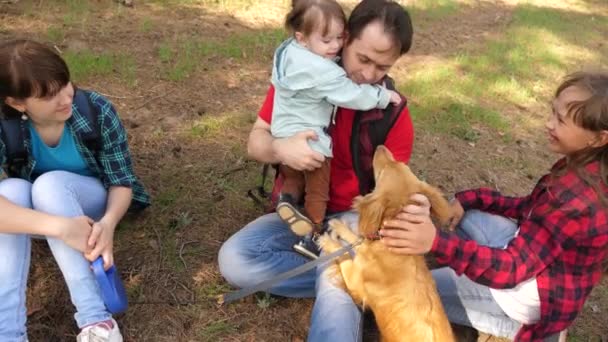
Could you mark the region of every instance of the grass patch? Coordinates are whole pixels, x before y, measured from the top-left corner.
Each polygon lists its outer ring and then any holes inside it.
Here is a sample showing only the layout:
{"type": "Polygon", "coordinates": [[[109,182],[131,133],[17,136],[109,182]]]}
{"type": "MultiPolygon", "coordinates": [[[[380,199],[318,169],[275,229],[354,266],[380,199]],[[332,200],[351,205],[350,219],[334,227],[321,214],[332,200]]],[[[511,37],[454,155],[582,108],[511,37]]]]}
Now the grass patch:
{"type": "Polygon", "coordinates": [[[132,88],[137,86],[136,71],[136,64],[135,60],[133,56],[125,55],[121,54],[121,55],[114,56],[115,63],[117,72],[122,80],[126,82],[128,86],[132,88]]]}
{"type": "MultiPolygon", "coordinates": [[[[169,234],[164,234],[162,241],[162,247],[165,252],[163,263],[167,267],[173,269],[176,273],[180,273],[186,270],[186,266],[180,257],[179,252],[181,245],[178,238],[177,239],[175,235],[173,231],[169,234]]],[[[172,229],[169,226],[168,229],[172,229]]]]}
{"type": "Polygon", "coordinates": [[[176,189],[170,188],[166,191],[164,191],[160,193],[155,196],[155,204],[162,208],[166,208],[172,206],[180,196],[181,195],[179,191],[176,189]]]}
{"type": "Polygon", "coordinates": [[[46,35],[47,40],[51,42],[51,43],[58,44],[62,42],[65,38],[65,33],[61,27],[53,26],[51,26],[47,28],[46,35]]]}
{"type": "Polygon", "coordinates": [[[508,132],[508,122],[495,110],[481,106],[477,100],[477,95],[481,96],[480,91],[471,91],[474,86],[474,80],[469,80],[465,77],[455,78],[454,74],[458,72],[458,63],[445,63],[442,65],[438,65],[421,70],[413,74],[410,79],[404,87],[411,96],[411,105],[413,121],[417,124],[434,131],[452,134],[466,141],[475,142],[479,137],[479,132],[472,127],[476,125],[484,125],[503,132],[508,132]]]}
{"type": "Polygon", "coordinates": [[[126,294],[127,292],[127,297],[132,300],[138,300],[142,297],[144,296],[144,286],[142,286],[141,282],[128,282],[125,286],[126,294]]]}
{"type": "Polygon", "coordinates": [[[150,0],[149,2],[164,6],[179,5],[188,5],[201,4],[201,0],[150,0]]]}
{"type": "Polygon", "coordinates": [[[144,33],[146,33],[150,32],[153,28],[154,24],[152,20],[149,18],[144,18],[141,22],[139,28],[140,31],[144,33]]]}
{"type": "Polygon", "coordinates": [[[198,337],[203,341],[218,341],[220,336],[229,334],[237,332],[237,326],[233,324],[229,323],[225,320],[221,320],[219,321],[213,322],[201,328],[198,332],[198,337]]]}
{"type": "Polygon", "coordinates": [[[213,6],[223,11],[242,10],[248,10],[260,4],[260,0],[200,0],[199,3],[205,6],[213,6]]]}
{"type": "Polygon", "coordinates": [[[538,107],[549,98],[566,71],[573,71],[586,64],[605,65],[608,60],[603,47],[597,52],[588,48],[590,42],[601,42],[608,26],[608,17],[595,15],[592,22],[586,14],[565,12],[555,9],[538,7],[524,3],[515,9],[512,22],[502,37],[466,49],[466,51],[437,62],[428,62],[417,71],[406,76],[407,81],[401,86],[411,96],[414,122],[430,130],[450,133],[468,141],[475,141],[477,137],[473,126],[481,124],[502,131],[506,140],[510,139],[509,133],[512,122],[501,113],[505,108],[538,107]]]}
{"type": "Polygon", "coordinates": [[[91,77],[107,76],[116,73],[120,79],[126,82],[131,88],[137,85],[136,74],[136,64],[133,57],[125,54],[95,53],[89,50],[84,50],[79,52],[67,51],[63,56],[69,67],[73,80],[80,82],[91,77]]]}
{"type": "Polygon", "coordinates": [[[457,13],[459,9],[460,5],[457,1],[453,0],[417,0],[407,7],[408,10],[414,18],[419,17],[423,17],[434,20],[443,18],[457,13]]]}
{"type": "Polygon", "coordinates": [[[187,212],[180,211],[176,216],[170,219],[169,224],[169,228],[171,231],[175,231],[183,229],[187,227],[191,224],[193,220],[190,213],[186,211],[187,212]]]}
{"type": "Polygon", "coordinates": [[[260,293],[256,295],[256,299],[257,305],[260,309],[265,310],[277,302],[277,300],[270,294],[266,292],[262,293],[260,293]]]}
{"type": "Polygon", "coordinates": [[[275,48],[280,42],[286,38],[286,34],[283,29],[273,29],[264,31],[251,33],[231,35],[220,41],[208,40],[198,40],[190,39],[176,43],[162,42],[158,49],[158,57],[161,62],[168,65],[164,71],[164,77],[172,81],[181,81],[192,75],[197,68],[202,65],[208,65],[204,62],[214,58],[231,59],[246,61],[257,59],[261,56],[267,56],[267,60],[270,62],[275,48]]]}
{"type": "Polygon", "coordinates": [[[158,56],[161,62],[166,63],[172,60],[173,58],[173,51],[171,47],[166,43],[162,43],[158,49],[158,56]]]}
{"type": "Polygon", "coordinates": [[[204,299],[214,299],[218,296],[222,294],[227,293],[232,290],[230,286],[223,282],[219,282],[217,281],[206,281],[203,285],[196,288],[196,293],[199,298],[204,299]]]}
{"type": "Polygon", "coordinates": [[[64,2],[65,6],[65,13],[63,16],[63,21],[64,25],[68,26],[72,26],[78,23],[81,23],[87,20],[88,14],[90,11],[89,5],[89,1],[85,0],[67,0],[64,2]]]}
{"type": "Polygon", "coordinates": [[[200,119],[190,128],[189,132],[191,136],[199,138],[206,138],[215,137],[229,133],[241,127],[248,127],[250,124],[250,120],[249,116],[241,113],[227,113],[220,116],[206,116],[200,119]]]}
{"type": "Polygon", "coordinates": [[[178,6],[202,9],[207,12],[214,12],[223,14],[227,13],[231,16],[243,18],[245,17],[254,21],[261,19],[265,22],[269,21],[278,23],[282,20],[289,10],[291,4],[291,0],[276,0],[270,1],[248,0],[152,0],[155,4],[166,7],[173,6],[178,6]]]}
{"type": "Polygon", "coordinates": [[[91,51],[84,50],[86,51],[74,52],[68,51],[63,56],[69,67],[73,79],[78,82],[93,76],[102,76],[111,74],[114,67],[114,59],[112,55],[107,53],[96,54],[91,51]]]}

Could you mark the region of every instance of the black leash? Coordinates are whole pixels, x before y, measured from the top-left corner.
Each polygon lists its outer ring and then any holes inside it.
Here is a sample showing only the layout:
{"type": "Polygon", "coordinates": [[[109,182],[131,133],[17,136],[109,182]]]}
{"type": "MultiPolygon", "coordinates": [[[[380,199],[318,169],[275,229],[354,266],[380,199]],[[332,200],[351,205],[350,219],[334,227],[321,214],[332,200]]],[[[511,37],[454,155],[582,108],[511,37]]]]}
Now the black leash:
{"type": "Polygon", "coordinates": [[[247,192],[247,196],[252,199],[255,203],[257,205],[266,211],[268,208],[268,203],[272,194],[265,190],[265,186],[268,172],[270,164],[264,164],[262,171],[262,177],[261,184],[257,187],[253,189],[249,189],[247,192]]]}
{"type": "Polygon", "coordinates": [[[259,291],[264,291],[274,284],[305,272],[312,269],[317,266],[317,265],[333,259],[342,255],[348,252],[356,246],[362,243],[364,239],[360,239],[353,244],[349,244],[332,253],[323,256],[288,271],[282,273],[276,276],[251,287],[245,288],[222,295],[218,296],[218,304],[223,305],[245,297],[259,291]]]}

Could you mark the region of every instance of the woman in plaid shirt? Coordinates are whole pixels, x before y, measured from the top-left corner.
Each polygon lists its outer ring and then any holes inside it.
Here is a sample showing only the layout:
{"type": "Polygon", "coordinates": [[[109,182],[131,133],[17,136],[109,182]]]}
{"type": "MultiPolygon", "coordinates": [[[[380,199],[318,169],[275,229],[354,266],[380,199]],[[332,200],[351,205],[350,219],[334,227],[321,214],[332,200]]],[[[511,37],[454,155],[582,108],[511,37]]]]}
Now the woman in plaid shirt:
{"type": "Polygon", "coordinates": [[[558,88],[552,104],[552,111],[546,124],[549,149],[563,156],[552,168],[550,173],[542,177],[530,195],[523,197],[509,197],[485,188],[464,191],[456,194],[453,206],[455,217],[452,226],[458,226],[455,234],[439,231],[429,219],[429,202],[424,196],[416,195],[412,199],[416,204],[407,206],[394,220],[388,221],[380,232],[386,245],[396,253],[417,254],[432,252],[439,264],[449,266],[432,271],[433,275],[450,321],[498,336],[512,338],[518,341],[542,341],[566,329],[575,319],[592,289],[601,279],[602,265],[608,255],[608,74],[579,72],[569,76],[558,88]]]}
{"type": "MultiPolygon", "coordinates": [[[[10,170],[9,178],[0,181],[0,309],[0,342],[26,341],[26,286],[29,267],[32,234],[45,236],[65,279],[76,311],[75,318],[81,332],[77,337],[77,341],[122,341],[122,337],[115,321],[105,307],[99,288],[89,263],[102,255],[106,269],[113,265],[113,234],[118,223],[129,208],[141,209],[149,204],[148,196],[134,174],[125,131],[113,107],[105,98],[94,92],[83,92],[88,98],[89,108],[80,108],[72,102],[77,91],[71,83],[67,65],[54,51],[39,43],[24,39],[0,43],[0,109],[6,118],[21,118],[20,127],[27,155],[26,162],[18,166],[8,164],[6,139],[0,140],[0,162],[5,172],[10,170]],[[99,132],[99,146],[94,150],[88,149],[82,137],[96,128],[99,132]],[[97,122],[92,123],[81,113],[86,109],[97,112],[97,122]]],[[[4,138],[7,132],[0,132],[4,138]]]]}

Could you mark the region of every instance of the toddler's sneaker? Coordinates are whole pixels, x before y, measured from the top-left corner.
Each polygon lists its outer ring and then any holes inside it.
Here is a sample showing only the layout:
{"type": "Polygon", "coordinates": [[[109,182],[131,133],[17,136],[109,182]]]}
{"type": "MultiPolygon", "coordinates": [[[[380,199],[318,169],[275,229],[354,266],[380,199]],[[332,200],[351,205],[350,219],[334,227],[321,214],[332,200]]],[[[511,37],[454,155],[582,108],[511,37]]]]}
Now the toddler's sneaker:
{"type": "Polygon", "coordinates": [[[305,236],[313,232],[314,226],[310,219],[300,212],[296,207],[292,196],[288,194],[281,194],[276,209],[276,211],[279,216],[290,228],[297,236],[305,236]]]}
{"type": "Polygon", "coordinates": [[[308,235],[301,240],[297,243],[293,245],[293,249],[300,254],[312,260],[316,259],[320,256],[318,256],[319,251],[314,246],[311,246],[312,242],[311,237],[308,235]]]}
{"type": "Polygon", "coordinates": [[[123,338],[119,330],[117,322],[113,319],[93,324],[86,327],[81,330],[77,337],[77,342],[123,342],[123,338]]]}

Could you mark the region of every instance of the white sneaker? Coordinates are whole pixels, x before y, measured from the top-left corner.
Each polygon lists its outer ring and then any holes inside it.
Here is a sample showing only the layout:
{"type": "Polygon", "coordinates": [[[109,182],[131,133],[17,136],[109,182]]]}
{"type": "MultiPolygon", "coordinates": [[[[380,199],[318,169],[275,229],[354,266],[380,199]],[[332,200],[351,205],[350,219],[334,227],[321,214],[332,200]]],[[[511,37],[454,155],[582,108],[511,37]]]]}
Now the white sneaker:
{"type": "Polygon", "coordinates": [[[117,322],[113,318],[112,320],[113,326],[111,330],[106,324],[96,324],[88,326],[81,330],[77,337],[77,342],[123,342],[123,338],[119,330],[117,322]]]}

